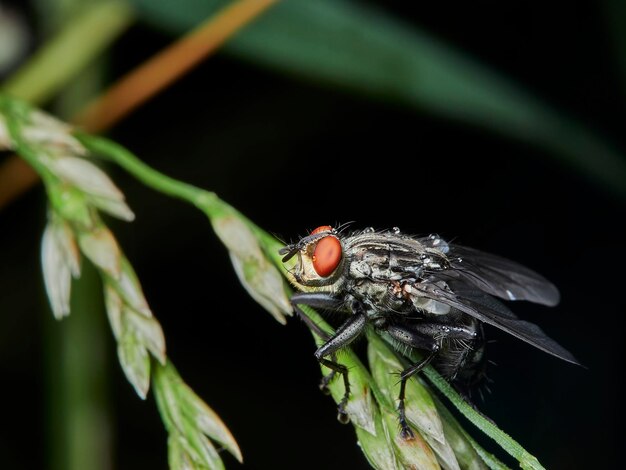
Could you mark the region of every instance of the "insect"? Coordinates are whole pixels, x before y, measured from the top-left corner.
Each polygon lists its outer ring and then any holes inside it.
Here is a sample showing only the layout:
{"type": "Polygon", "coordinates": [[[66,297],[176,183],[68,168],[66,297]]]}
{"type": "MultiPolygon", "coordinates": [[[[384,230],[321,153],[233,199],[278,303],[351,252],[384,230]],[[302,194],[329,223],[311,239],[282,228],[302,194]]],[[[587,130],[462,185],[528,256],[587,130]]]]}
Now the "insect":
{"type": "Polygon", "coordinates": [[[405,417],[405,388],[408,379],[430,363],[450,381],[471,385],[479,380],[484,373],[485,362],[483,322],[496,327],[554,356],[574,364],[579,364],[572,354],[549,337],[536,325],[519,319],[498,298],[511,301],[523,300],[548,306],[557,305],[560,296],[556,287],[540,275],[512,261],[470,248],[446,242],[438,236],[416,237],[403,234],[397,228],[387,231],[376,231],[370,228],[348,234],[328,226],[320,226],[296,243],[281,248],[284,263],[297,256],[291,274],[299,291],[292,296],[291,302],[297,315],[325,341],[315,352],[316,359],[334,372],[323,380],[323,386],[337,373],[343,376],[345,393],[338,406],[338,416],[341,421],[348,422],[345,410],[350,391],[347,368],[336,361],[336,352],[356,340],[367,328],[371,328],[399,349],[416,349],[423,353],[422,359],[401,372],[398,412],[402,436],[407,439],[414,437],[405,417]],[[323,331],[300,309],[302,305],[345,313],[346,319],[331,337],[323,331]]]}

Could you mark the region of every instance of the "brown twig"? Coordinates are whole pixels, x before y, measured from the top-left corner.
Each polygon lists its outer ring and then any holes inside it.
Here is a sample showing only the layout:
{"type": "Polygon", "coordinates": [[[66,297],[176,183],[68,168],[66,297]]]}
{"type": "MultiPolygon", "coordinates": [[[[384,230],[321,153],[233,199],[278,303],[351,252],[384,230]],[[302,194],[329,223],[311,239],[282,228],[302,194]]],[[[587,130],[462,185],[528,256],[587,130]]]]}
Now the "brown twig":
{"type": "Polygon", "coordinates": [[[19,157],[13,155],[0,165],[0,210],[36,184],[39,180],[37,173],[19,157]]]}
{"type": "MultiPolygon", "coordinates": [[[[73,121],[89,132],[101,132],[109,128],[185,74],[216,50],[229,38],[278,0],[240,0],[230,4],[198,27],[136,68],[118,81],[97,99],[77,114],[73,121]]],[[[24,161],[15,156],[10,156],[0,167],[0,210],[33,186],[38,180],[38,176],[24,161]]]]}

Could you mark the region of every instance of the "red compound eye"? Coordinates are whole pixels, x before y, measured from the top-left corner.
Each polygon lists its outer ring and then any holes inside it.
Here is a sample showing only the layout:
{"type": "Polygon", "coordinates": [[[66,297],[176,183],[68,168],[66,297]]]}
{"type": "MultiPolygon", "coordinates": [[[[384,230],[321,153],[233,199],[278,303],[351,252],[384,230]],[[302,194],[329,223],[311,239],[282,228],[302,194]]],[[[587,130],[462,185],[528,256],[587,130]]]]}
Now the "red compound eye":
{"type": "Polygon", "coordinates": [[[332,229],[332,227],[328,225],[324,226],[322,226],[318,227],[311,232],[310,235],[311,235],[326,231],[331,231],[332,229]]]}
{"type": "MultiPolygon", "coordinates": [[[[338,239],[333,236],[326,236],[319,241],[316,246],[312,257],[313,267],[318,275],[322,277],[327,277],[337,268],[342,256],[342,248],[338,239]]],[[[319,227],[322,229],[327,230],[327,227],[319,227]]]]}

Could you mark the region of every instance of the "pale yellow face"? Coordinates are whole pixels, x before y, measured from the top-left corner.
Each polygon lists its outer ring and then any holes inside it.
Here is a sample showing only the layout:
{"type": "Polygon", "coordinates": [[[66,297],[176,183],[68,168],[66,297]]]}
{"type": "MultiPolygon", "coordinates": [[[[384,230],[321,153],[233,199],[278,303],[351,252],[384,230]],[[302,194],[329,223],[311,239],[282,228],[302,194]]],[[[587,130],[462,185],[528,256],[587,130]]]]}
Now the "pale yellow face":
{"type": "Polygon", "coordinates": [[[313,231],[310,236],[317,235],[321,235],[318,237],[313,237],[310,242],[301,247],[297,253],[297,260],[295,265],[291,272],[294,278],[295,283],[304,290],[308,287],[315,287],[330,286],[337,283],[343,264],[343,251],[341,242],[329,226],[323,226],[313,231]]]}
{"type": "Polygon", "coordinates": [[[299,251],[297,255],[297,262],[293,271],[297,281],[302,284],[306,285],[312,282],[319,281],[323,278],[317,274],[313,266],[313,261],[314,253],[317,242],[312,242],[299,251]]]}

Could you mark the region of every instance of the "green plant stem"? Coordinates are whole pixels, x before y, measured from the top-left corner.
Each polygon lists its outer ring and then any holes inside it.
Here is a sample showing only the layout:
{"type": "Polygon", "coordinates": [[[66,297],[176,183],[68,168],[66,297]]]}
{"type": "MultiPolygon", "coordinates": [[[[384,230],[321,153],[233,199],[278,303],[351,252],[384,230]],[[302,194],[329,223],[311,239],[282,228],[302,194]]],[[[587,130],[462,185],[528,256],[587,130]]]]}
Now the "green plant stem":
{"type": "Polygon", "coordinates": [[[90,62],[100,55],[133,21],[135,15],[127,2],[120,0],[106,0],[90,6],[74,19],[68,22],[68,26],[52,39],[23,66],[2,85],[2,91],[8,94],[25,100],[33,104],[42,103],[53,97],[64,85],[90,62]]]}
{"type": "Polygon", "coordinates": [[[110,423],[107,414],[107,357],[105,316],[101,303],[95,300],[101,296],[99,278],[92,265],[84,264],[80,280],[75,281],[71,309],[73,313],[60,324],[50,325],[47,344],[48,348],[47,404],[50,416],[48,425],[49,447],[49,468],[57,470],[76,470],[83,469],[104,470],[112,468],[110,423]]]}
{"type": "Polygon", "coordinates": [[[164,194],[189,202],[195,206],[210,218],[232,214],[245,221],[258,238],[267,255],[282,272],[286,271],[278,251],[282,244],[269,234],[257,226],[234,208],[223,201],[214,193],[174,179],[150,167],[125,148],[108,139],[76,131],[75,137],[89,150],[116,163],[146,185],[164,194]]]}
{"type": "Polygon", "coordinates": [[[445,421],[466,439],[475,451],[491,470],[508,470],[509,467],[505,465],[497,458],[484,449],[465,431],[452,414],[442,402],[438,395],[433,393],[432,396],[438,411],[443,421],[445,421]]]}
{"type": "Polygon", "coordinates": [[[537,470],[545,469],[534,456],[529,453],[516,441],[475,409],[457,393],[447,381],[437,373],[433,367],[429,365],[423,372],[432,384],[469,420],[484,433],[498,443],[500,447],[520,462],[522,468],[537,470]]]}
{"type": "Polygon", "coordinates": [[[125,148],[107,139],[78,132],[75,135],[82,144],[92,152],[110,159],[148,186],[164,194],[187,201],[200,209],[210,217],[216,215],[222,210],[227,210],[228,206],[217,198],[216,194],[177,180],[161,173],[148,166],[125,148]]]}

